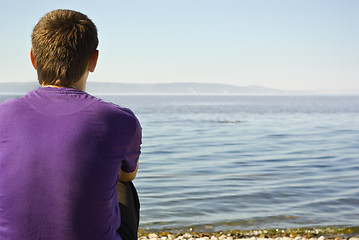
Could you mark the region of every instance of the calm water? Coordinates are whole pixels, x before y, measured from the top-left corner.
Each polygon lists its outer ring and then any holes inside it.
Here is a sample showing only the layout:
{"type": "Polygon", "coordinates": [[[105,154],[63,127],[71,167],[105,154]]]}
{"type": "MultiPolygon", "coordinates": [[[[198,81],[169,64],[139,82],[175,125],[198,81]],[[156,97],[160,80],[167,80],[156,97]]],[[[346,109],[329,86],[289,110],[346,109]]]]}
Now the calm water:
{"type": "Polygon", "coordinates": [[[137,114],[143,128],[143,145],[140,169],[135,183],[139,192],[141,204],[141,229],[186,229],[190,228],[215,230],[328,226],[338,225],[349,226],[359,226],[359,97],[337,96],[148,96],[105,96],[102,98],[130,108],[137,114]]]}

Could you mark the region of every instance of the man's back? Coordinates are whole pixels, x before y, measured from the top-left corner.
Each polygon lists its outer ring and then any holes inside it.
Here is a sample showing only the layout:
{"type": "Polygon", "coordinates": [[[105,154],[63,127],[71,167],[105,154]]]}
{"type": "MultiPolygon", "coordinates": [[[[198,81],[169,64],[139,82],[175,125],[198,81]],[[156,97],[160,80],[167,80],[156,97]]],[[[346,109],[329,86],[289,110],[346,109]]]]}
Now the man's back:
{"type": "Polygon", "coordinates": [[[67,88],[55,88],[48,87],[37,89],[21,98],[7,101],[0,105],[0,167],[1,171],[0,180],[0,239],[121,239],[115,230],[121,225],[115,186],[117,182],[120,168],[127,173],[135,170],[140,152],[140,126],[136,118],[131,111],[101,101],[81,91],[67,88]]]}

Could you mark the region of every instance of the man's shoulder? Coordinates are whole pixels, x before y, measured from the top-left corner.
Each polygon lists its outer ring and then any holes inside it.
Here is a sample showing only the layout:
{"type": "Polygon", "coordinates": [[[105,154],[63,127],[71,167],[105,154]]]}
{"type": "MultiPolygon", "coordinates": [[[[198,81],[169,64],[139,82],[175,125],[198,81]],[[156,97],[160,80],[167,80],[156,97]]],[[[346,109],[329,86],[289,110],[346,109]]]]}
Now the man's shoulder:
{"type": "Polygon", "coordinates": [[[93,97],[95,101],[93,101],[91,105],[92,105],[91,108],[97,112],[101,118],[105,118],[117,124],[120,120],[126,126],[132,125],[133,126],[139,125],[139,121],[137,117],[133,111],[130,108],[124,107],[115,103],[107,101],[94,97],[93,97]]]}
{"type": "Polygon", "coordinates": [[[137,117],[131,109],[121,106],[111,102],[100,100],[102,99],[98,99],[92,104],[92,108],[96,111],[98,117],[107,124],[106,125],[110,127],[114,136],[120,136],[123,138],[125,132],[130,138],[136,131],[140,131],[141,127],[140,123],[137,117]],[[120,132],[122,134],[116,134],[120,132]]]}
{"type": "Polygon", "coordinates": [[[96,100],[94,104],[99,108],[102,108],[104,112],[105,111],[112,112],[114,113],[127,115],[135,117],[135,115],[131,109],[124,107],[121,106],[115,103],[103,100],[93,96],[92,97],[96,100]]]}
{"type": "Polygon", "coordinates": [[[0,109],[10,109],[16,107],[18,105],[24,104],[23,103],[22,98],[17,98],[13,97],[15,98],[9,98],[0,103],[0,109]]]}
{"type": "Polygon", "coordinates": [[[26,104],[24,104],[23,100],[20,98],[10,98],[0,103],[0,123],[1,125],[6,122],[11,122],[15,120],[13,119],[20,119],[24,115],[27,108],[26,104]]]}

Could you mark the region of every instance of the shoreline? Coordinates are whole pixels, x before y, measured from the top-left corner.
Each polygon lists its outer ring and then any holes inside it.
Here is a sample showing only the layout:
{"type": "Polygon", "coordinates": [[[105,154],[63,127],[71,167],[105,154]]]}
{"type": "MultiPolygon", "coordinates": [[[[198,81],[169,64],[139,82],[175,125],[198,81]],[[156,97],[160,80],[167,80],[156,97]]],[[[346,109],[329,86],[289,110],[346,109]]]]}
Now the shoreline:
{"type": "Polygon", "coordinates": [[[282,229],[268,229],[246,230],[234,230],[219,232],[201,231],[197,232],[190,228],[187,230],[165,230],[161,231],[159,230],[155,231],[140,229],[138,237],[139,240],[144,240],[148,239],[155,240],[183,240],[187,239],[196,240],[234,240],[238,239],[245,240],[318,240],[327,240],[331,239],[336,240],[359,240],[359,225],[354,227],[326,227],[282,229]]]}

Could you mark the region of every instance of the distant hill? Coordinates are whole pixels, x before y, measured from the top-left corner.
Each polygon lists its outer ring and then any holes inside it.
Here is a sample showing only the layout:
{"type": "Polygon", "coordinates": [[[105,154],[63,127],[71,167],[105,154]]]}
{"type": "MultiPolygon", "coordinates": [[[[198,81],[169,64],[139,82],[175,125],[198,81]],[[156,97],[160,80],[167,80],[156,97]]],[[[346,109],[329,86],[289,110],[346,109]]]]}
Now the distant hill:
{"type": "MultiPolygon", "coordinates": [[[[259,86],[247,86],[241,87],[233,85],[224,84],[200,83],[170,83],[148,84],[126,83],[110,83],[88,82],[87,87],[87,92],[94,94],[234,94],[243,95],[247,94],[260,95],[271,95],[284,94],[287,92],[259,86]]],[[[23,94],[31,90],[38,88],[39,86],[37,82],[26,82],[22,83],[0,83],[0,94],[23,94]]]]}
{"type": "Polygon", "coordinates": [[[242,87],[231,85],[224,84],[200,83],[171,83],[149,84],[138,84],[104,83],[93,82],[88,84],[87,91],[93,93],[102,93],[145,94],[259,94],[278,93],[278,91],[273,89],[266,88],[258,86],[250,86],[242,87]]]}
{"type": "Polygon", "coordinates": [[[36,82],[12,82],[14,83],[9,82],[1,83],[0,81],[0,94],[23,94],[31,90],[35,89],[39,87],[39,84],[36,82]]]}

